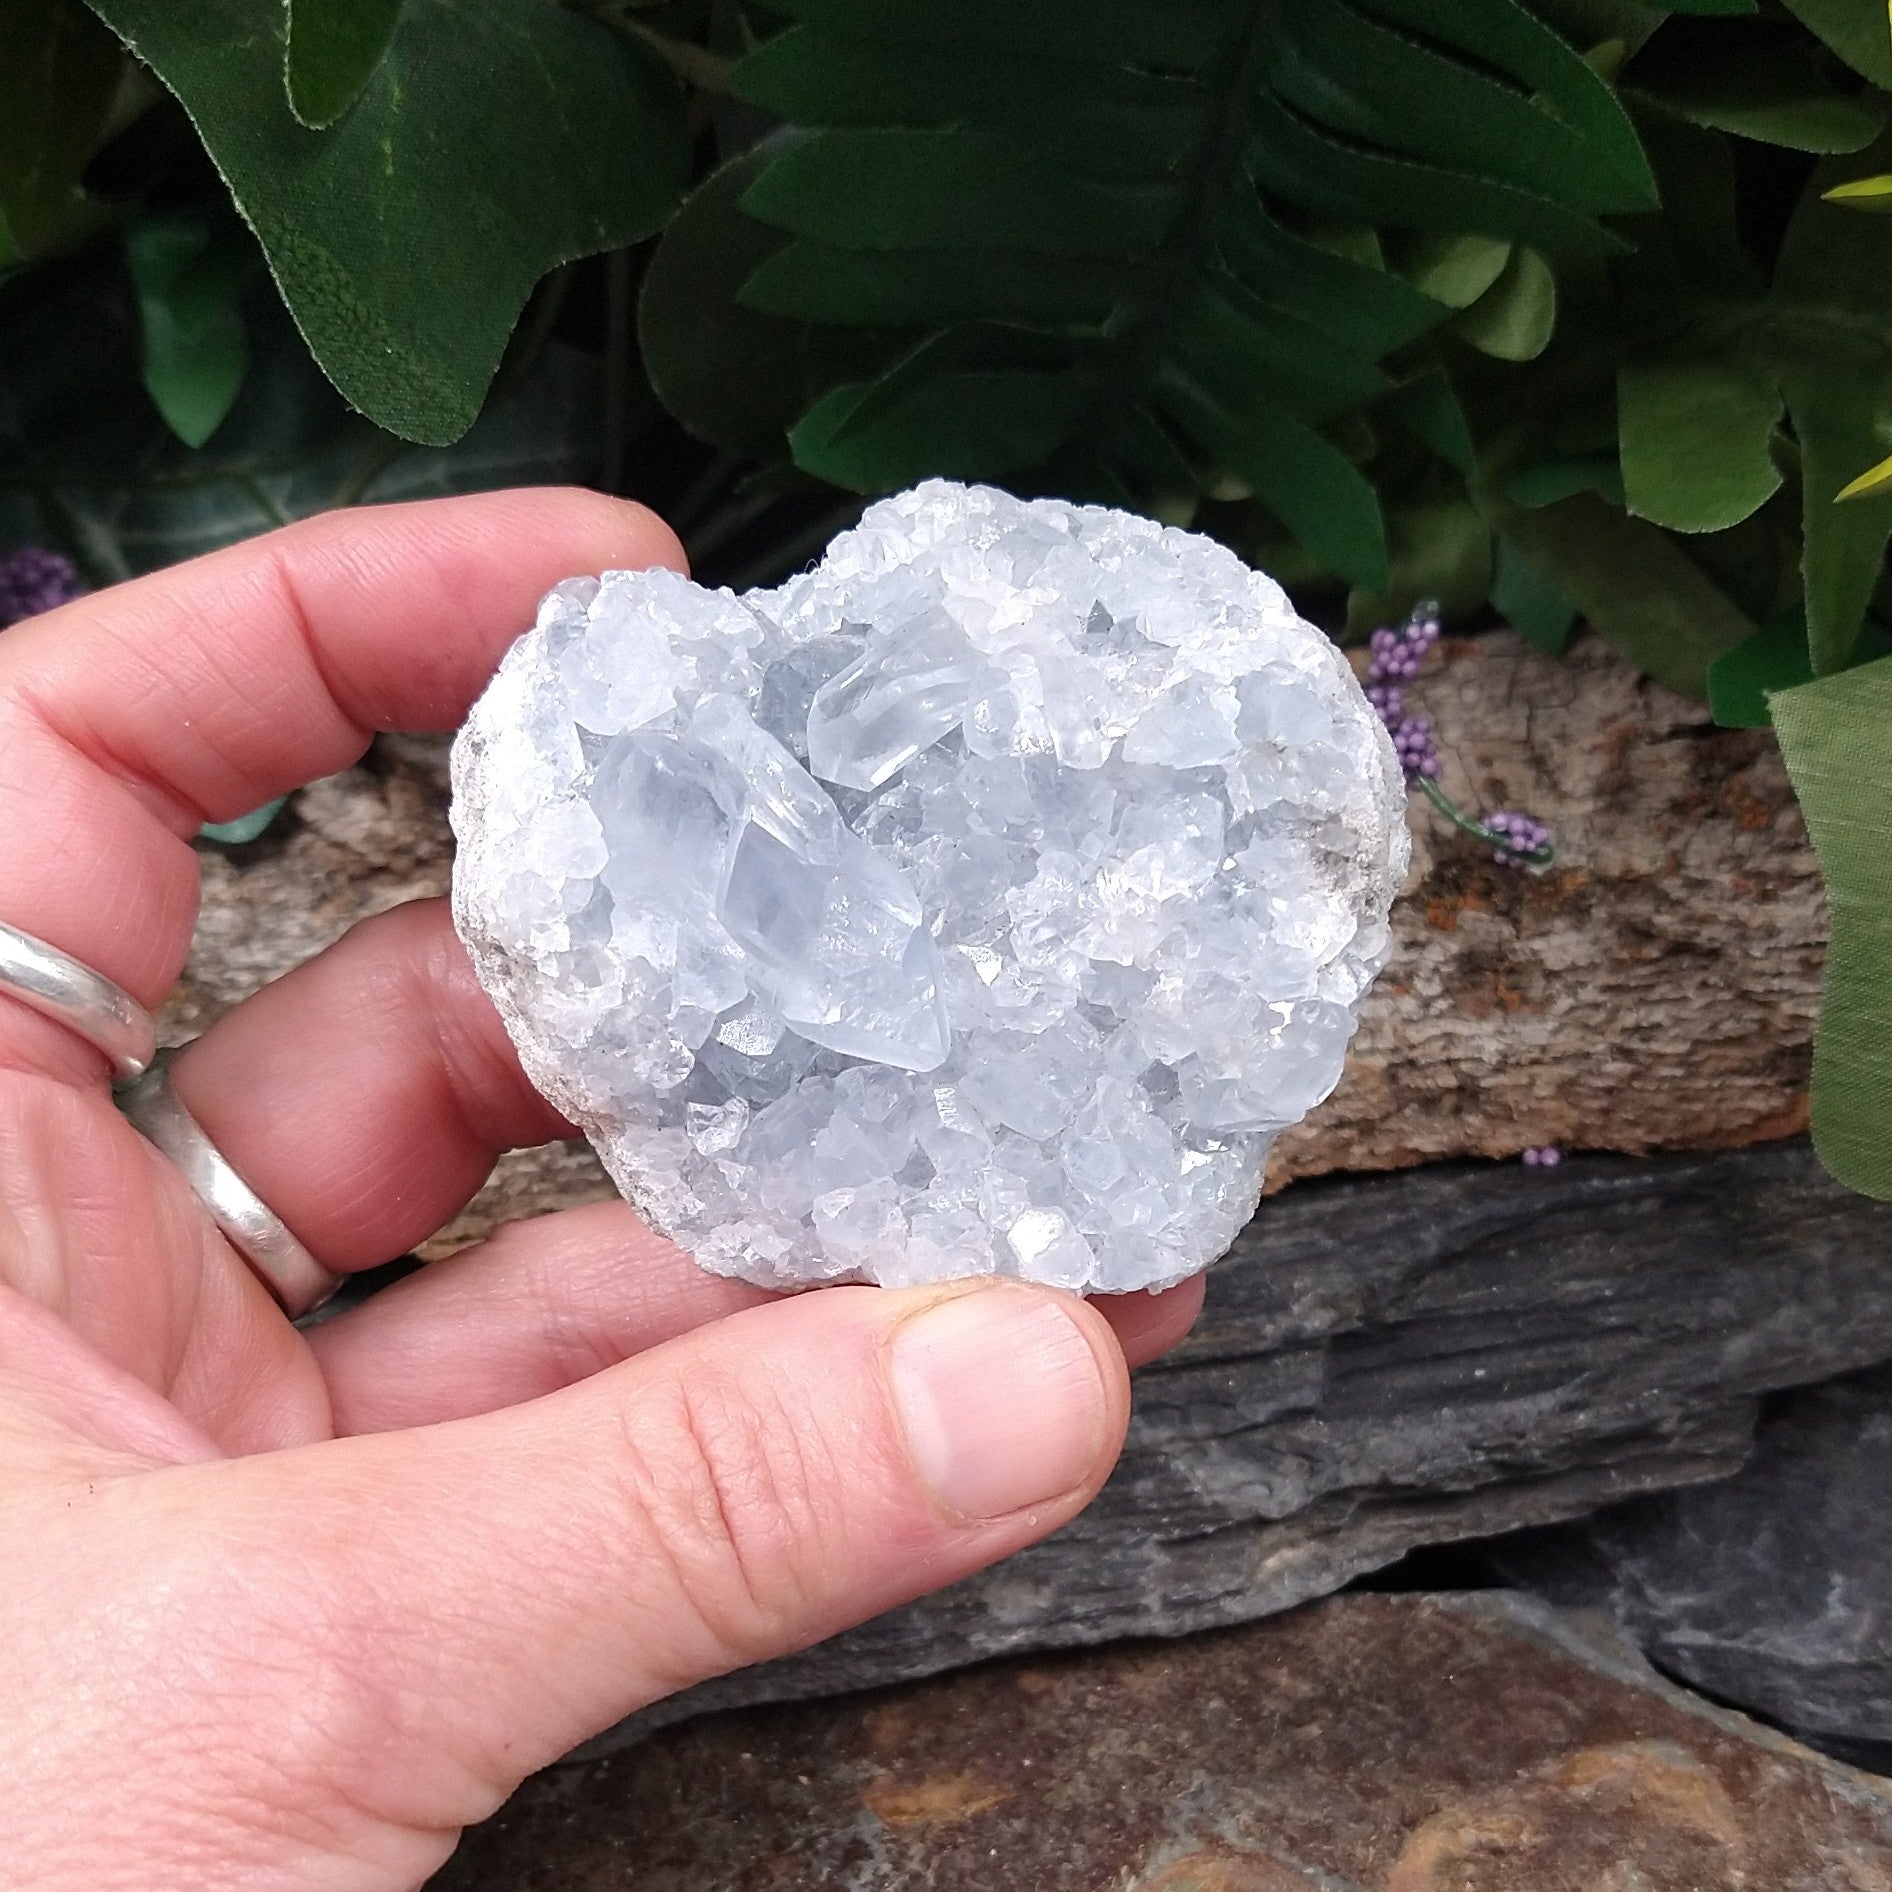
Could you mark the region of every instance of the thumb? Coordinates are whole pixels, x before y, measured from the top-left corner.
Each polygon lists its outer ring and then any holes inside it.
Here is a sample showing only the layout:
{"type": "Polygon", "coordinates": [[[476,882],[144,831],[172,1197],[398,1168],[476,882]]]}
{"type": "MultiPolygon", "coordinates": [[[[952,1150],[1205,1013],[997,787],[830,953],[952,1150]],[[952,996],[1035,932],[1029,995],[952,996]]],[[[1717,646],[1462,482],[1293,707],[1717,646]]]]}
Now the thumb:
{"type": "Polygon", "coordinates": [[[697,1680],[805,1645],[986,1565],[1065,1523],[1095,1494],[1120,1449],[1128,1408],[1127,1371],[1106,1321],[1079,1299],[1011,1282],[912,1290],[832,1289],[741,1312],[549,1397],[497,1414],[156,1475],[232,1585],[217,1614],[236,1651],[268,1646],[311,1671],[296,1713],[245,1733],[249,1741],[330,1742],[332,1752],[257,1754],[280,1779],[315,1770],[353,1805],[405,1827],[441,1828],[483,1817],[522,1777],[637,1708],[697,1680]]]}

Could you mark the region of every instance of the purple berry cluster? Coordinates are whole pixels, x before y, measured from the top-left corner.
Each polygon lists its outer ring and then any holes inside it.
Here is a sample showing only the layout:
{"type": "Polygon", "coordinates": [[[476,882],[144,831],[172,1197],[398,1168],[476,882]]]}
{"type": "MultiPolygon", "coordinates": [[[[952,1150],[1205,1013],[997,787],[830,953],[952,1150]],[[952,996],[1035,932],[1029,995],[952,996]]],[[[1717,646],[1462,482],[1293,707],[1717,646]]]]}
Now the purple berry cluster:
{"type": "MultiPolygon", "coordinates": [[[[1408,784],[1424,793],[1451,822],[1491,847],[1493,860],[1513,868],[1545,865],[1552,857],[1550,829],[1530,815],[1502,809],[1474,821],[1454,804],[1439,784],[1441,765],[1431,719],[1406,712],[1403,686],[1417,676],[1424,660],[1440,638],[1439,605],[1429,600],[1417,604],[1402,627],[1375,629],[1369,641],[1370,660],[1365,673],[1365,694],[1387,729],[1408,784]]],[[[1554,1151],[1544,1161],[1558,1160],[1554,1151]]]]}
{"type": "Polygon", "coordinates": [[[1507,810],[1499,810],[1483,815],[1482,825],[1496,842],[1492,858],[1501,864],[1521,867],[1540,854],[1551,844],[1551,832],[1547,826],[1528,814],[1507,810]]]}
{"type": "Polygon", "coordinates": [[[59,553],[27,544],[0,562],[0,629],[52,609],[81,595],[84,588],[71,561],[59,553]]]}
{"type": "Polygon", "coordinates": [[[1526,1167],[1555,1167],[1562,1162],[1564,1153],[1558,1146],[1548,1145],[1524,1149],[1521,1161],[1526,1167]]]}
{"type": "Polygon", "coordinates": [[[1374,631],[1369,643],[1371,658],[1365,677],[1366,695],[1391,735],[1400,764],[1409,780],[1435,780],[1442,770],[1429,717],[1405,714],[1402,685],[1418,675],[1422,662],[1438,640],[1441,626],[1436,603],[1422,601],[1399,629],[1383,627],[1374,631]]]}

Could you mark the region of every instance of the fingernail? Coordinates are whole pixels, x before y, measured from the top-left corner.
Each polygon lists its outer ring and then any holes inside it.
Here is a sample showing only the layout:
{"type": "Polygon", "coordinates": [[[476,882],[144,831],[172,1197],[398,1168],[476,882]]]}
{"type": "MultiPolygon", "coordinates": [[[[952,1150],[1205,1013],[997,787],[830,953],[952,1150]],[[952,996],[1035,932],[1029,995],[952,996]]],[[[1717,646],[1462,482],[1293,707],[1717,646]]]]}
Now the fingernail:
{"type": "Polygon", "coordinates": [[[890,1381],[914,1463],[942,1509],[967,1518],[993,1518],[1062,1497],[1087,1480],[1105,1446],[1107,1395],[1097,1356],[1069,1310],[1056,1298],[1026,1289],[1000,1286],[967,1292],[918,1312],[897,1329],[890,1348],[890,1381]]]}

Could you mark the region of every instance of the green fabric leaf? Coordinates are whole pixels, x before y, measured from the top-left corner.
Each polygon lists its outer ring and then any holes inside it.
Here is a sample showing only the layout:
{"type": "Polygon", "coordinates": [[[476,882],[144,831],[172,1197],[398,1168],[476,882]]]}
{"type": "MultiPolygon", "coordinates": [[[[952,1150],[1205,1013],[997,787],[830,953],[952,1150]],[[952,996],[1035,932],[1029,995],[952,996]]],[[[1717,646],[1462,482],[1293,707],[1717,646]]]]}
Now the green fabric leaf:
{"type": "Polygon", "coordinates": [[[657,245],[643,279],[638,306],[639,344],[653,387],[666,409],[698,436],[734,453],[762,459],[786,453],[788,430],[814,398],[803,356],[803,332],[793,323],[755,310],[741,294],[753,271],[784,250],[782,234],[740,212],[739,200],[777,154],[780,138],[722,166],[692,193],[657,245]]]}
{"type": "Polygon", "coordinates": [[[1180,207],[1174,186],[1108,185],[1072,175],[1018,140],[998,133],[843,129],[819,132],[782,153],[745,194],[741,207],[750,215],[784,230],[863,250],[1007,248],[1047,256],[1134,258],[1161,240],[1180,207]]]}
{"type": "Polygon", "coordinates": [[[1813,668],[1821,676],[1848,662],[1892,535],[1892,491],[1833,504],[1838,493],[1892,450],[1892,267],[1892,222],[1859,216],[1821,199],[1824,191],[1860,169],[1883,169],[1892,153],[1892,139],[1882,139],[1862,165],[1829,160],[1814,168],[1782,242],[1769,314],[1782,364],[1780,383],[1800,447],[1804,537],[1803,576],[1813,668]]]}
{"type": "Polygon", "coordinates": [[[1887,730],[1892,728],[1892,658],[1779,692],[1769,700],[1775,729],[1822,868],[1832,926],[1813,1062],[1811,1124],[1815,1148],[1828,1170],[1845,1185],[1880,1200],[1892,1200],[1892,847],[1892,772],[1885,767],[1887,730]]]}
{"type": "Polygon", "coordinates": [[[931,474],[965,479],[1027,467],[1049,456],[1068,431],[1077,405],[1091,392],[1074,376],[1046,373],[1069,364],[1070,348],[1051,339],[992,325],[968,325],[933,338],[872,384],[841,386],[822,399],[791,431],[791,444],[797,465],[844,488],[867,493],[894,491],[931,474]]]}
{"type": "Polygon", "coordinates": [[[1708,698],[1715,722],[1725,727],[1767,727],[1772,722],[1768,694],[1795,687],[1812,679],[1804,608],[1798,604],[1772,617],[1740,645],[1716,658],[1708,670],[1708,698]]]}
{"type": "Polygon", "coordinates": [[[280,0],[90,0],[95,9],[178,96],[259,239],[284,297],[316,358],[347,399],[388,430],[435,445],[457,438],[474,420],[526,295],[553,265],[637,240],[665,220],[682,186],[688,149],[677,86],[658,57],[641,43],[539,0],[408,0],[388,48],[349,112],[328,132],[309,131],[292,116],[284,89],[284,16],[280,0]]]}
{"type": "Polygon", "coordinates": [[[1892,91],[1892,31],[1888,30],[1887,11],[1872,0],[1785,0],[1786,9],[1861,75],[1883,90],[1892,91]]]}
{"type": "Polygon", "coordinates": [[[272,824],[286,803],[288,797],[281,797],[228,822],[204,824],[199,831],[201,838],[227,846],[245,845],[258,839],[272,824]]]}
{"type": "Polygon", "coordinates": [[[258,293],[247,308],[254,361],[233,410],[204,448],[192,450],[178,442],[141,388],[141,324],[125,270],[114,250],[79,274],[21,286],[0,313],[0,537],[61,545],[79,558],[90,579],[101,584],[163,567],[336,505],[596,477],[600,439],[600,377],[596,360],[557,342],[509,368],[474,427],[449,449],[418,448],[386,435],[347,407],[317,368],[275,296],[258,293]]]}
{"type": "Polygon", "coordinates": [[[1725,529],[1748,517],[1780,487],[1782,476],[1769,447],[1782,413],[1782,397],[1768,374],[1740,361],[1705,360],[1629,364],[1618,371],[1618,410],[1623,488],[1629,512],[1676,530],[1696,533],[1725,529]]]}
{"type": "Polygon", "coordinates": [[[102,132],[125,62],[120,48],[76,0],[0,0],[0,185],[0,267],[73,241],[97,226],[102,213],[81,194],[78,182],[102,132]]]}
{"type": "MultiPolygon", "coordinates": [[[[1434,285],[1469,303],[1489,288],[1519,248],[1605,254],[1621,247],[1599,218],[1653,203],[1653,184],[1634,128],[1610,89],[1559,34],[1510,0],[1302,0],[1289,7],[1220,0],[785,0],[790,25],[737,62],[729,81],[746,103],[796,121],[765,159],[702,185],[659,244],[646,283],[641,335],[654,384],[686,425],[724,443],[778,440],[790,404],[796,464],[861,491],[934,470],[1086,493],[1186,516],[1203,485],[1249,491],[1323,569],[1364,587],[1385,582],[1388,532],[1362,460],[1379,451],[1365,411],[1378,408],[1462,471],[1473,459],[1466,417],[1441,377],[1393,394],[1383,360],[1447,319],[1434,285]],[[1380,231],[1414,279],[1385,267],[1380,231]]],[[[1542,256],[1520,260],[1484,320],[1495,346],[1539,346],[1556,309],[1542,256]]]]}
{"type": "Polygon", "coordinates": [[[342,116],[355,101],[388,48],[404,0],[287,0],[288,10],[285,79],[289,102],[298,121],[311,128],[326,128],[342,116]]]}
{"type": "Polygon", "coordinates": [[[1853,386],[1835,375],[1805,371],[1786,374],[1782,384],[1800,448],[1803,501],[1803,570],[1813,670],[1822,676],[1845,667],[1851,660],[1866,611],[1883,570],[1888,539],[1892,539],[1892,490],[1835,504],[1839,491],[1892,445],[1892,381],[1853,386]]]}
{"type": "Polygon", "coordinates": [[[1377,410],[1395,419],[1450,466],[1469,476],[1476,467],[1476,449],[1468,418],[1447,373],[1436,364],[1400,384],[1379,405],[1377,410]]]}
{"type": "Polygon", "coordinates": [[[1654,678],[1689,696],[1705,697],[1709,663],[1753,634],[1754,624],[1677,544],[1657,527],[1618,511],[1587,491],[1535,510],[1513,510],[1497,523],[1533,567],[1563,592],[1594,627],[1654,678]]]}
{"type": "Polygon", "coordinates": [[[1529,509],[1541,508],[1580,493],[1597,492],[1620,508],[1626,503],[1620,468],[1614,454],[1576,455],[1542,463],[1517,473],[1507,484],[1504,496],[1514,505],[1529,509]]]}
{"type": "Polygon", "coordinates": [[[1495,536],[1489,601],[1493,609],[1530,644],[1552,656],[1562,654],[1580,613],[1576,604],[1560,586],[1542,574],[1511,537],[1501,534],[1495,536]]]}
{"type": "Polygon", "coordinates": [[[1483,353],[1507,361],[1527,361],[1542,353],[1550,340],[1556,321],[1557,297],[1555,277],[1544,259],[1534,249],[1514,247],[1501,274],[1483,296],[1455,319],[1452,330],[1483,353]]]}
{"type": "Polygon", "coordinates": [[[186,445],[200,448],[227,416],[238,395],[249,364],[249,344],[241,306],[244,286],[255,272],[257,259],[253,243],[241,226],[200,211],[188,210],[142,217],[126,234],[126,252],[141,314],[144,387],[171,429],[186,445]]]}
{"type": "Polygon", "coordinates": [[[1693,36],[1687,55],[1652,73],[1639,64],[1634,89],[1692,123],[1764,142],[1813,153],[1850,153],[1870,144],[1884,126],[1887,108],[1880,96],[1837,91],[1820,68],[1816,49],[1795,33],[1717,47],[1703,35],[1693,36]]]}
{"type": "Polygon", "coordinates": [[[1208,388],[1173,367],[1160,392],[1165,409],[1249,488],[1320,563],[1362,589],[1383,590],[1388,580],[1387,534],[1377,495],[1361,471],[1328,440],[1251,387],[1208,388]]]}

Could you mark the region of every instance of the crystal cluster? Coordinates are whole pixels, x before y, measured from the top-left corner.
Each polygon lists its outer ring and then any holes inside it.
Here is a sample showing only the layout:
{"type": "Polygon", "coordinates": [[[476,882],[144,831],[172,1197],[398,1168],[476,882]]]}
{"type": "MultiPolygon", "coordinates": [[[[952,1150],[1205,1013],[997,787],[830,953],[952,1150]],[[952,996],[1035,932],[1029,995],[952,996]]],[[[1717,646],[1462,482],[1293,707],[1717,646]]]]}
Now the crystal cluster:
{"type": "Polygon", "coordinates": [[[934,482],[873,506],[814,569],[769,592],[709,592],[669,572],[613,573],[558,585],[477,706],[454,750],[455,919],[536,1083],[589,1136],[624,1195],[707,1267],[771,1286],[857,1278],[892,1284],[1001,1272],[1099,1292],[1162,1286],[1215,1260],[1254,1208],[1268,1145],[1336,1084],[1358,1005],[1388,950],[1387,910],[1408,858],[1401,775],[1389,738],[1337,649],[1295,615],[1280,589],[1213,541],[1123,513],[934,482]]]}

